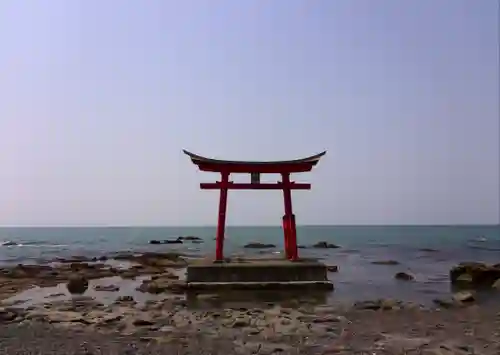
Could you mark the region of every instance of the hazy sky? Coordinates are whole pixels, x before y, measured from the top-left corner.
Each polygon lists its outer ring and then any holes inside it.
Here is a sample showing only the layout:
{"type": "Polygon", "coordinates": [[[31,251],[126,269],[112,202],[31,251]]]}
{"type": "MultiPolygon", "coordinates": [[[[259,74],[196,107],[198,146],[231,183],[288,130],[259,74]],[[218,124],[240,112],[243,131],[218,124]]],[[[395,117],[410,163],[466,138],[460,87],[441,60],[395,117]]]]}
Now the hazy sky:
{"type": "MultiPolygon", "coordinates": [[[[314,171],[295,178],[312,182],[314,190],[294,193],[294,206],[299,224],[499,223],[499,6],[497,0],[272,0],[151,0],[147,1],[109,0],[4,0],[0,4],[0,225],[94,224],[214,225],[217,213],[218,191],[199,191],[199,183],[212,181],[217,177],[197,170],[182,152],[183,148],[211,157],[258,160],[299,158],[325,150],[329,151],[314,171]]],[[[230,191],[228,224],[279,224],[283,213],[282,195],[277,191],[230,191]]]]}

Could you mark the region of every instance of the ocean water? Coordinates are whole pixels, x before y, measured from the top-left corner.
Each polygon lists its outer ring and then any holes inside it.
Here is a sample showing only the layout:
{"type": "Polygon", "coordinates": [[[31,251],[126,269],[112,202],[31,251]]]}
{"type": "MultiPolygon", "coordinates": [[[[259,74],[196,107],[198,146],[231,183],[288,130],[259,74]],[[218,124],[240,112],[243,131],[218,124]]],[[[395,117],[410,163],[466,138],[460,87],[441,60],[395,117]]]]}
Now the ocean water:
{"type": "MultiPolygon", "coordinates": [[[[372,299],[378,297],[390,297],[418,301],[427,300],[450,292],[449,270],[452,266],[464,261],[479,261],[491,263],[500,263],[500,226],[298,226],[298,243],[307,247],[299,250],[300,255],[319,258],[328,264],[339,265],[340,272],[329,274],[336,287],[332,297],[341,300],[372,299]],[[318,249],[306,248],[318,241],[326,241],[340,245],[339,249],[318,249]],[[410,272],[416,277],[415,282],[402,282],[394,279],[394,274],[400,271],[410,272]],[[397,260],[400,265],[373,265],[372,261],[397,260]]],[[[193,256],[203,256],[215,254],[215,227],[51,227],[34,227],[12,228],[0,228],[0,264],[44,262],[55,258],[77,256],[97,257],[123,251],[160,251],[177,250],[193,256]],[[155,245],[149,244],[150,240],[174,239],[179,236],[189,236],[203,237],[203,243],[197,244],[187,242],[183,244],[155,245]]],[[[228,227],[226,231],[225,254],[229,256],[265,253],[279,255],[283,247],[283,236],[281,227],[228,227]],[[249,242],[273,243],[278,247],[270,250],[243,249],[244,245],[249,242]]]]}

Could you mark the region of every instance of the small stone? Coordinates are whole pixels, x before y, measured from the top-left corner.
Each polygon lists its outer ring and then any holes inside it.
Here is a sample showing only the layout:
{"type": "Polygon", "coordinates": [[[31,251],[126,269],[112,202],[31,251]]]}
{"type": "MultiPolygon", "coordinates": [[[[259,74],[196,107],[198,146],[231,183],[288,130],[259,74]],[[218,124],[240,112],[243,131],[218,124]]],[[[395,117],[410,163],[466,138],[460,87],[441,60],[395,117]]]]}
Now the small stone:
{"type": "Polygon", "coordinates": [[[369,300],[367,301],[355,302],[353,307],[354,309],[363,310],[377,310],[381,309],[381,305],[382,306],[380,301],[373,301],[369,300]]]}
{"type": "Polygon", "coordinates": [[[119,287],[115,285],[97,285],[93,288],[97,291],[99,291],[114,292],[119,291],[119,287]]]}
{"type": "Polygon", "coordinates": [[[333,316],[327,316],[323,317],[313,318],[312,323],[320,324],[327,323],[336,323],[340,322],[340,321],[339,317],[333,316]]]}
{"type": "Polygon", "coordinates": [[[458,292],[453,295],[453,299],[458,302],[472,302],[475,300],[474,293],[470,291],[461,291],[459,292],[458,292]]]}
{"type": "Polygon", "coordinates": [[[133,297],[131,296],[119,296],[114,303],[117,304],[134,304],[136,303],[133,297]]]}
{"type": "Polygon", "coordinates": [[[414,280],[414,276],[405,272],[399,272],[395,274],[394,278],[398,280],[405,281],[412,281],[414,280]]]}
{"type": "Polygon", "coordinates": [[[371,262],[372,264],[377,265],[399,265],[399,262],[395,260],[381,260],[379,261],[375,261],[371,262]]]}
{"type": "Polygon", "coordinates": [[[172,326],[164,326],[158,329],[160,330],[158,331],[163,332],[169,332],[169,333],[174,331],[176,329],[172,326]]]}
{"type": "Polygon", "coordinates": [[[46,314],[45,318],[51,323],[67,323],[80,322],[84,322],[84,320],[81,314],[77,312],[67,312],[55,311],[47,314],[46,314]]]}
{"type": "Polygon", "coordinates": [[[439,250],[431,248],[420,248],[419,251],[426,252],[438,252],[439,250]]]}
{"type": "Polygon", "coordinates": [[[144,318],[137,318],[133,320],[132,324],[135,326],[149,326],[154,325],[154,322],[152,320],[144,318]]]}
{"type": "Polygon", "coordinates": [[[386,310],[390,310],[397,309],[400,307],[401,303],[400,301],[392,299],[381,299],[383,300],[379,300],[380,306],[381,309],[386,310]]]}
{"type": "Polygon", "coordinates": [[[329,272],[338,272],[339,269],[337,265],[330,265],[332,266],[327,266],[328,273],[329,272]]]}
{"type": "Polygon", "coordinates": [[[437,305],[443,308],[451,308],[457,305],[455,301],[454,303],[454,300],[444,299],[434,299],[433,302],[437,305]]]}
{"type": "Polygon", "coordinates": [[[234,322],[232,323],[232,327],[235,328],[240,328],[245,327],[250,325],[250,320],[246,317],[238,317],[240,318],[236,318],[234,322]]]}

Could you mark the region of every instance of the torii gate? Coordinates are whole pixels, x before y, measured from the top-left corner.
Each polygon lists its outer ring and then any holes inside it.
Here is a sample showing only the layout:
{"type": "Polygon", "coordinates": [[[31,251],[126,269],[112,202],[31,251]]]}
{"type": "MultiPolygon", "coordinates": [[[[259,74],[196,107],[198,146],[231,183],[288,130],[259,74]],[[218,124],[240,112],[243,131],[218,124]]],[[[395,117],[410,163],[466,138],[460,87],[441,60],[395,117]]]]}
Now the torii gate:
{"type": "Polygon", "coordinates": [[[294,261],[298,259],[298,254],[295,218],[292,208],[291,190],[311,190],[311,184],[307,183],[297,183],[290,180],[290,174],[311,171],[314,166],[319,162],[320,158],[326,154],[326,151],[316,155],[301,159],[284,161],[267,161],[261,162],[253,161],[231,161],[212,159],[197,155],[185,150],[182,151],[189,156],[194,164],[197,165],[200,171],[213,172],[221,173],[221,181],[213,183],[200,183],[200,189],[213,189],[220,190],[220,196],[217,231],[216,234],[216,262],[222,262],[224,258],[223,253],[225,226],[227,203],[227,194],[229,189],[238,190],[245,190],[249,189],[262,190],[283,190],[284,206],[285,213],[283,217],[283,222],[285,253],[287,259],[294,261]],[[251,175],[251,183],[235,183],[228,180],[231,173],[245,173],[251,175]],[[260,183],[260,174],[281,174],[282,181],[274,183],[260,183]]]}

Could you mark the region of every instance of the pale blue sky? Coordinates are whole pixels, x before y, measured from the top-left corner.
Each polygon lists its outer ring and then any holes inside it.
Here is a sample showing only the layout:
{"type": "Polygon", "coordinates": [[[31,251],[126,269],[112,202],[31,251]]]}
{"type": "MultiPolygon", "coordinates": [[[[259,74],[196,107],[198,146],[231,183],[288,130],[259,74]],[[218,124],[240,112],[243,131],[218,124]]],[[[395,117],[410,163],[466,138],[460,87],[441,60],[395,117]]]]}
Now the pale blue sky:
{"type": "MultiPolygon", "coordinates": [[[[199,171],[180,150],[184,148],[203,155],[231,159],[291,159],[329,150],[314,172],[296,177],[313,183],[313,190],[294,194],[294,207],[300,224],[342,224],[499,223],[499,13],[497,0],[273,0],[157,0],[141,1],[123,0],[5,0],[0,2],[0,225],[96,224],[213,225],[216,221],[218,192],[199,190],[199,183],[216,177],[199,171]]],[[[284,210],[280,192],[230,191],[228,221],[230,225],[279,224],[284,210]]]]}

